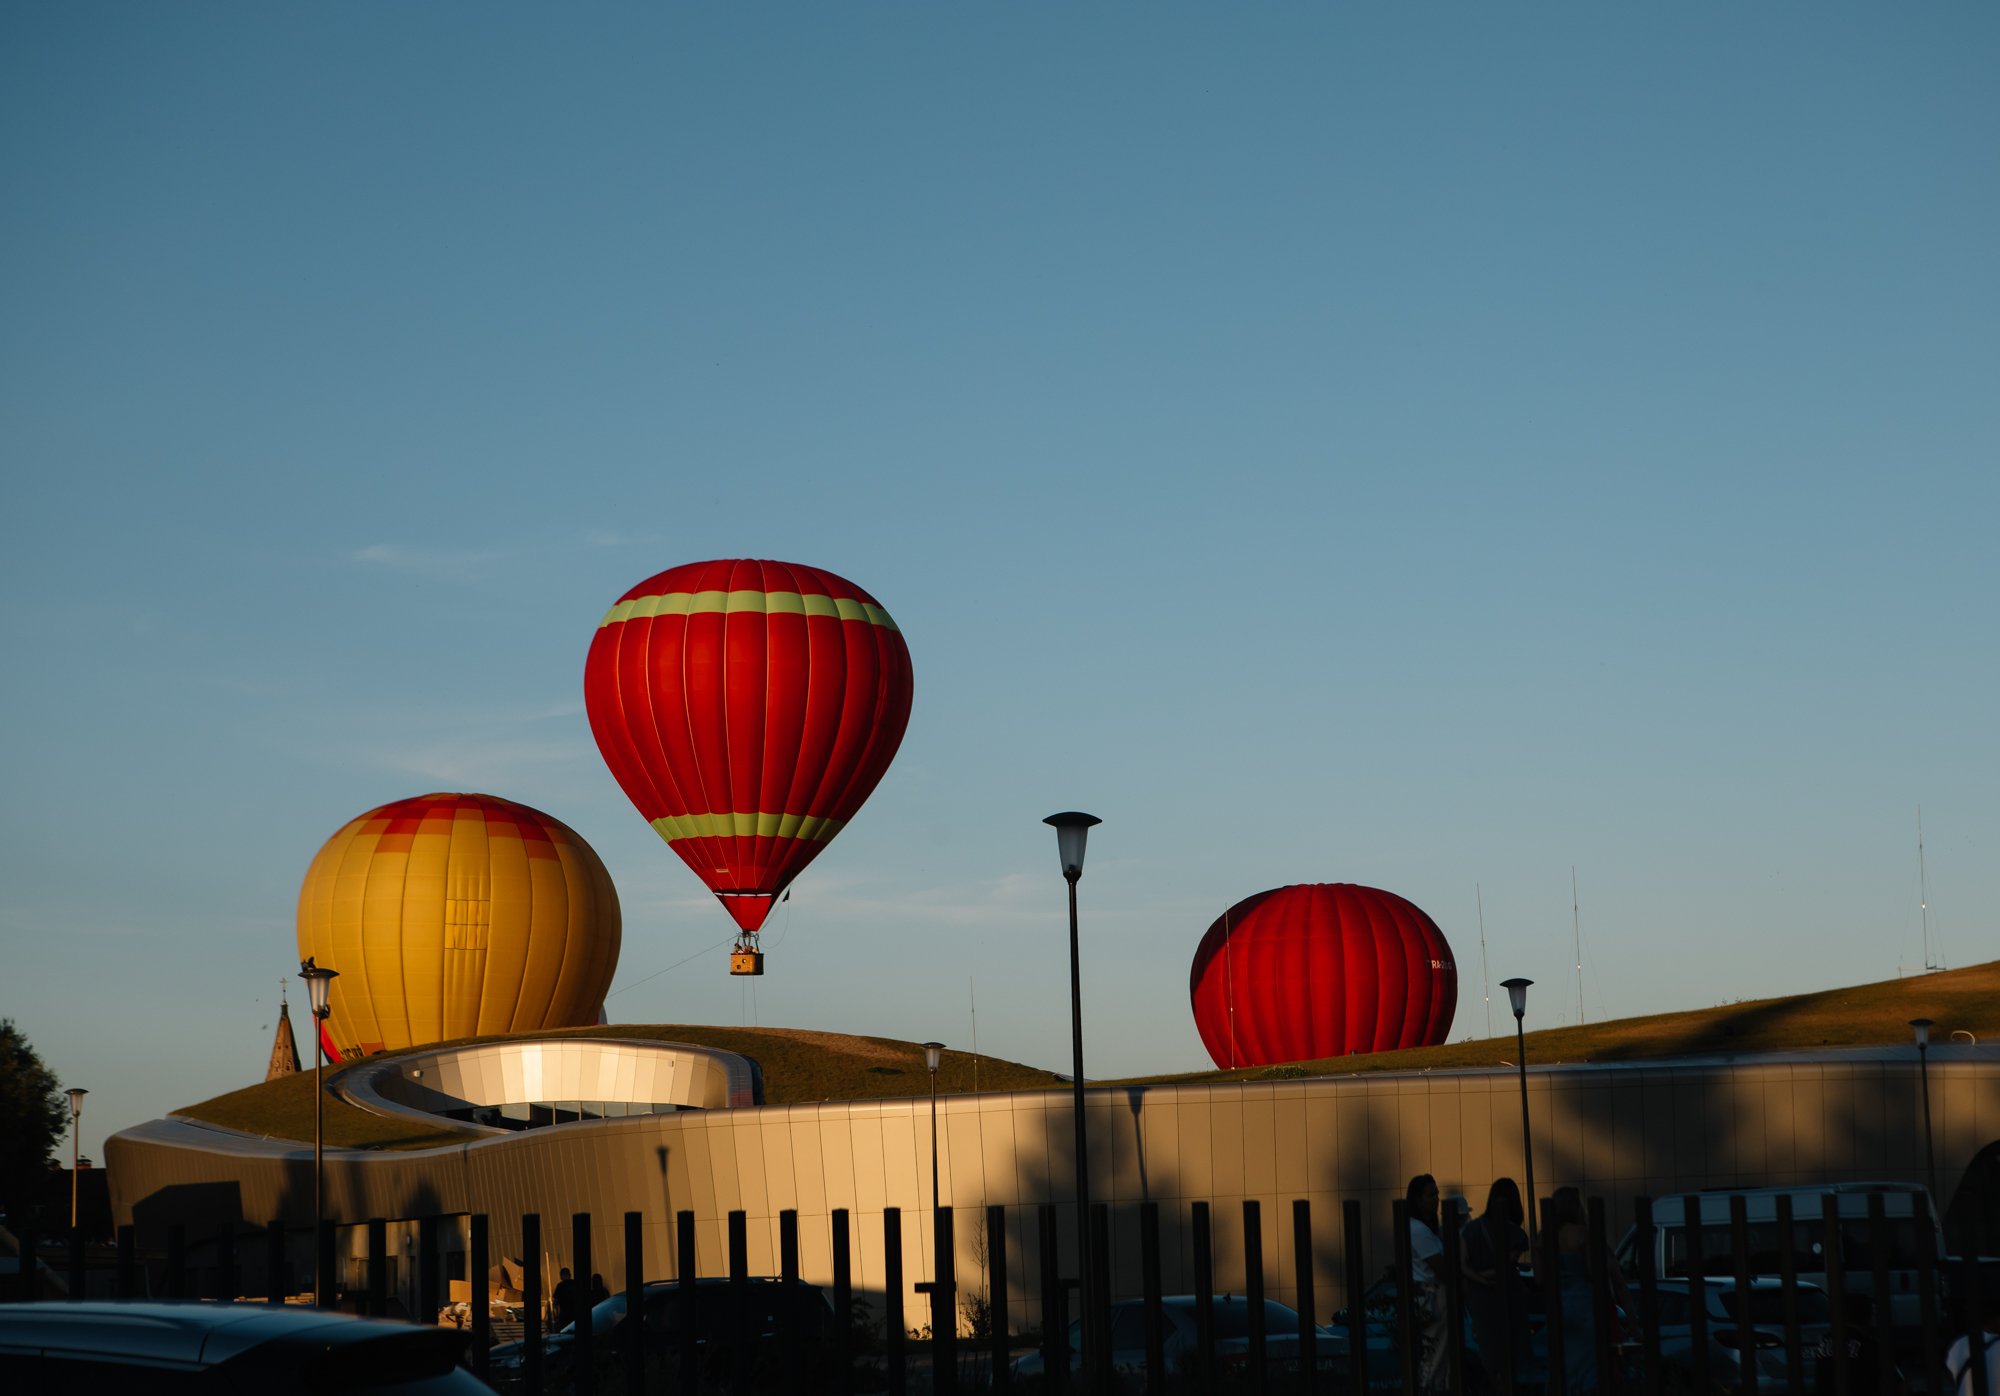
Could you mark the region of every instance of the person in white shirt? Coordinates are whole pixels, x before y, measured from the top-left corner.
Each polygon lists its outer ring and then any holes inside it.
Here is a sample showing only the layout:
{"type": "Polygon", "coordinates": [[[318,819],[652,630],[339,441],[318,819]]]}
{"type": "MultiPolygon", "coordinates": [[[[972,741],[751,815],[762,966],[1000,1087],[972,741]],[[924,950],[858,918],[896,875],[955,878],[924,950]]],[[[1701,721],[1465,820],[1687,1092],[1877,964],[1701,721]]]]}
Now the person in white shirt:
{"type": "Polygon", "coordinates": [[[1983,1350],[1986,1396],[2000,1396],[2000,1294],[1985,1294],[1984,1299],[1985,1317],[1980,1328],[1957,1339],[1946,1354],[1946,1365],[1956,1396],[1975,1396],[1978,1362],[1972,1359],[1972,1341],[1977,1340],[1983,1350]]]}
{"type": "Polygon", "coordinates": [[[1406,1188],[1411,1248],[1411,1310],[1420,1341],[1417,1366],[1418,1390],[1426,1396],[1446,1390],[1446,1319],[1440,1279],[1434,1264],[1443,1253],[1440,1216],[1440,1191],[1432,1174],[1413,1176],[1406,1188]]]}

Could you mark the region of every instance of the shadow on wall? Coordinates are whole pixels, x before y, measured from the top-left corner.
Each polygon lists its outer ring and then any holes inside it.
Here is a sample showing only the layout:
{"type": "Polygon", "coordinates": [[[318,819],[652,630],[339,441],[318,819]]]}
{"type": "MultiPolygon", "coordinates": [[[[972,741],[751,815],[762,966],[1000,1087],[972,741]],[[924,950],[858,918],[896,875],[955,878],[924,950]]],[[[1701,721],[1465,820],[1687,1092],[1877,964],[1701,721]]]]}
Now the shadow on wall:
{"type": "Polygon", "coordinates": [[[1944,1228],[1947,1246],[1954,1255],[2000,1255],[2000,1140],[1988,1144],[1976,1154],[1957,1183],[1944,1216],[1944,1228]]]}
{"type": "MultiPolygon", "coordinates": [[[[491,1256],[522,1255],[520,1210],[540,1207],[544,1266],[572,1265],[571,1212],[593,1214],[593,1269],[622,1284],[623,1212],[640,1211],[647,1279],[676,1275],[675,1212],[696,1214],[700,1272],[727,1273],[727,1211],[745,1209],[751,1272],[778,1272],[778,1209],[799,1208],[802,1274],[831,1283],[831,1208],[850,1211],[855,1289],[883,1312],[882,1207],[901,1206],[907,1327],[928,1321],[927,1303],[907,1289],[931,1276],[929,1105],[922,1098],[648,1117],[570,1125],[415,1154],[329,1158],[329,1212],[344,1221],[416,1215],[419,1205],[489,1214],[491,1256]]],[[[1141,1291],[1140,1207],[1159,1205],[1162,1287],[1181,1294],[1194,1287],[1193,1203],[1208,1202],[1217,1292],[1244,1292],[1243,1202],[1258,1201],[1265,1292],[1282,1303],[1296,1300],[1293,1199],[1310,1203],[1314,1317],[1322,1320],[1345,1301],[1344,1201],[1362,1204],[1363,1278],[1378,1275],[1394,1254],[1389,1209],[1413,1174],[1428,1173],[1477,1213],[1495,1176],[1524,1180],[1518,1077],[1509,1069],[1094,1089],[1088,1095],[1093,1200],[1107,1205],[1114,1293],[1141,1291]]],[[[1634,1199],[1696,1188],[1924,1177],[1917,1063],[1880,1055],[1649,1066],[1537,1068],[1528,1073],[1537,1192],[1569,1185],[1606,1200],[1615,1231],[1630,1221],[1634,1199]]],[[[1004,1236],[1007,1317],[1015,1330],[1040,1323],[1039,1202],[1054,1204],[1060,1275],[1074,1279],[1078,1268],[1073,1106],[1067,1090],[942,1098],[939,1113],[939,1179],[945,1200],[956,1204],[956,1263],[962,1301],[984,1296],[1004,1236]],[[986,1202],[1004,1205],[1004,1232],[985,1235],[986,1202]]],[[[128,1145],[135,1165],[122,1185],[160,1184],[136,1208],[143,1224],[252,1225],[273,1209],[306,1235],[313,1187],[310,1150],[246,1159],[188,1144],[183,1134],[138,1131],[128,1145]],[[236,1170],[240,1191],[204,1181],[236,1170]]],[[[1984,1180],[1954,1212],[1991,1231],[1996,1159],[1976,1146],[2000,1130],[2000,1074],[1979,1057],[1943,1064],[1932,1054],[1940,1175],[1964,1169],[1984,1180]]]]}

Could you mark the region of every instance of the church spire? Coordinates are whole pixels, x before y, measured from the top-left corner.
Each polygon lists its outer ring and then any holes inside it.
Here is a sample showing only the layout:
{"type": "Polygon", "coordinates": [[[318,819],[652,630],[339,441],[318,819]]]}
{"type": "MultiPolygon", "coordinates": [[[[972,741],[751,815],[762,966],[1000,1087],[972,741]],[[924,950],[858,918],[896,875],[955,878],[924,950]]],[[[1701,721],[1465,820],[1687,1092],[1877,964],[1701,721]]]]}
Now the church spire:
{"type": "Polygon", "coordinates": [[[267,1081],[296,1073],[301,1069],[294,1032],[289,1017],[284,981],[281,980],[281,1005],[266,1077],[267,1081]]]}

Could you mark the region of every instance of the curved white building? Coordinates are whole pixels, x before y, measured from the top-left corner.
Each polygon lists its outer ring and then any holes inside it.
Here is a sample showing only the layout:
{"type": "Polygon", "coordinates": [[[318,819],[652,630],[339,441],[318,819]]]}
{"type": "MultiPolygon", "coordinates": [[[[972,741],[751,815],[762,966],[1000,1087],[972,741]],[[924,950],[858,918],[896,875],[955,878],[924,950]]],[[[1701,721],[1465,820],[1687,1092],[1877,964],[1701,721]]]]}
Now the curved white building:
{"type": "MultiPolygon", "coordinates": [[[[779,1213],[798,1213],[803,1276],[831,1282],[831,1213],[849,1211],[856,1292],[882,1294],[884,1208],[902,1208],[905,1286],[931,1277],[931,1117],[928,1097],[758,1106],[754,1065],[733,1053],[668,1044],[562,1039],[512,1042],[363,1063],[337,1075],[333,1086],[358,1105],[435,1122],[490,1110],[460,1143],[417,1151],[327,1150],[327,1212],[340,1224],[486,1213],[493,1255],[519,1254],[522,1213],[541,1215],[546,1274],[570,1262],[570,1217],[593,1214],[593,1270],[623,1275],[623,1214],[640,1214],[647,1278],[672,1276],[674,1213],[694,1213],[701,1273],[725,1271],[727,1214],[747,1214],[751,1273],[777,1273],[779,1213]],[[558,1124],[521,1129],[538,1108],[558,1124]]],[[[1242,1202],[1260,1202],[1266,1293],[1288,1303],[1294,1294],[1293,1201],[1311,1203],[1316,1310],[1330,1313],[1343,1286],[1342,1201],[1363,1202],[1369,1273],[1387,1262],[1389,1205],[1413,1174],[1427,1172],[1478,1210],[1494,1177],[1524,1173],[1518,1075],[1495,1069],[1093,1089],[1087,1091],[1092,1197],[1111,1209],[1114,1292],[1139,1292],[1138,1205],[1159,1204],[1167,1292],[1191,1287],[1190,1204],[1212,1206],[1217,1290],[1243,1289],[1242,1202]]],[[[1532,1067],[1527,1074],[1537,1191],[1569,1184],[1606,1199],[1620,1231],[1636,1198],[1706,1187],[1926,1178],[1919,1065],[1909,1049],[1854,1049],[1637,1064],[1532,1067]]],[[[1058,1203],[1062,1274],[1076,1272],[1072,1094],[1042,1090],[942,1097],[937,1104],[938,1192],[955,1211],[960,1292],[985,1285],[984,1208],[1005,1207],[1010,1315],[1017,1326],[1038,1319],[1038,1205],[1058,1203]]],[[[180,1117],[125,1130],[106,1144],[115,1212],[153,1246],[174,1222],[196,1239],[225,1224],[309,1223],[312,1198],[311,1143],[257,1138],[180,1117]]],[[[2000,1049],[1954,1045],[1932,1048],[1929,1071],[1941,1208],[1976,1152],[2000,1136],[2000,1049]]]]}

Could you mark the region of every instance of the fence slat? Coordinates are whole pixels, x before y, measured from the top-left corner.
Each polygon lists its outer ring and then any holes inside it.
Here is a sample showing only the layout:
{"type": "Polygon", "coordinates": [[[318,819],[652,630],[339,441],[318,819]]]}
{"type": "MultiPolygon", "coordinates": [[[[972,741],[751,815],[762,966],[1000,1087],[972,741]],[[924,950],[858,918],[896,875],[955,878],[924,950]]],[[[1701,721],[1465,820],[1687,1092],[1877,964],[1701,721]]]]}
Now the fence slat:
{"type": "Polygon", "coordinates": [[[593,1292],[594,1264],[591,1214],[586,1211],[572,1214],[572,1289],[574,1312],[571,1316],[574,1329],[570,1367],[575,1396],[594,1396],[595,1385],[593,1292]]]}
{"type": "Polygon", "coordinates": [[[986,1209],[987,1300],[990,1382],[995,1393],[1011,1390],[1009,1283],[1006,1207],[994,1203],[986,1209]]]}
{"type": "Polygon", "coordinates": [[[486,1214],[473,1214],[468,1222],[467,1276],[472,1342],[469,1356],[473,1373],[482,1381],[488,1380],[492,1339],[488,1278],[490,1264],[488,1220],[486,1214]]]}
{"type": "Polygon", "coordinates": [[[885,1347],[887,1363],[888,1390],[896,1396],[904,1396],[907,1390],[905,1297],[904,1292],[901,1209],[887,1206],[883,1213],[885,1268],[885,1347]]]}
{"type": "Polygon", "coordinates": [[[646,1316],[643,1213],[628,1210],[624,1215],[623,1241],[625,1261],[624,1288],[626,1295],[626,1319],[624,1325],[624,1350],[627,1396],[641,1396],[645,1385],[646,1344],[643,1337],[646,1316]]]}
{"type": "MultiPolygon", "coordinates": [[[[676,1213],[676,1277],[681,1289],[684,1313],[691,1315],[698,1311],[697,1288],[699,1273],[697,1236],[694,1213],[688,1209],[676,1213]]],[[[694,1322],[683,1324],[679,1355],[681,1390],[695,1393],[700,1388],[699,1371],[698,1327],[694,1322]]]]}
{"type": "Polygon", "coordinates": [[[540,1396],[543,1376],[542,1262],[541,1219],[539,1214],[529,1213],[522,1216],[523,1374],[530,1396],[540,1396]]]}
{"type": "Polygon", "coordinates": [[[834,1303],[837,1321],[835,1339],[835,1389],[839,1396],[849,1396],[853,1382],[853,1345],[852,1341],[853,1303],[850,1215],[846,1208],[833,1210],[831,1221],[834,1285],[834,1303]]]}
{"type": "Polygon", "coordinates": [[[1254,1199],[1247,1199],[1242,1203],[1245,1292],[1249,1322],[1249,1358],[1252,1390],[1261,1396],[1268,1391],[1267,1340],[1264,1301],[1265,1294],[1260,1203],[1254,1199]]]}
{"type": "Polygon", "coordinates": [[[1652,1199],[1642,1196],[1635,1201],[1635,1251],[1639,1264],[1640,1295],[1639,1300],[1642,1353],[1642,1389],[1645,1396],[1661,1396],[1663,1381],[1659,1335],[1659,1321],[1657,1244],[1658,1238],[1652,1199]]]}

